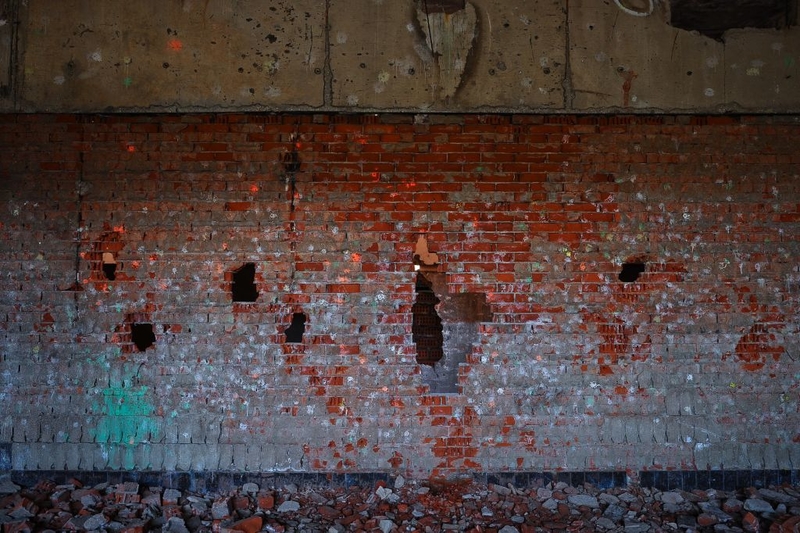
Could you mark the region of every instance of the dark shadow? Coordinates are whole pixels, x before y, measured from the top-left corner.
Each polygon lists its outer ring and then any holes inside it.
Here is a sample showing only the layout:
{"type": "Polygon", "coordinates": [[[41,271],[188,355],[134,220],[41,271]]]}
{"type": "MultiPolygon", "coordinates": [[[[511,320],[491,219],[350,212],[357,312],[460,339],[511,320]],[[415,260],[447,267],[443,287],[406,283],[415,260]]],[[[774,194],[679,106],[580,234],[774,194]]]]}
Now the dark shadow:
{"type": "Polygon", "coordinates": [[[302,343],[302,338],[305,331],[306,315],[303,313],[293,313],[291,324],[284,332],[286,336],[286,343],[302,343]]]}
{"type": "Polygon", "coordinates": [[[641,262],[627,262],[622,265],[622,269],[618,277],[620,281],[625,282],[635,282],[639,277],[645,270],[645,264],[641,262]]]}
{"type": "Polygon", "coordinates": [[[133,342],[139,351],[143,352],[155,343],[156,339],[153,330],[153,325],[149,323],[133,323],[131,326],[131,337],[133,342]]]}
{"type": "Polygon", "coordinates": [[[117,267],[117,263],[103,263],[102,268],[103,273],[106,279],[111,281],[115,281],[115,272],[117,267]]]}
{"type": "Polygon", "coordinates": [[[440,301],[432,289],[432,284],[423,274],[418,273],[415,287],[416,299],[412,307],[412,337],[416,347],[417,355],[416,359],[418,364],[423,364],[433,366],[444,357],[443,344],[443,328],[441,319],[435,308],[440,301]]]}
{"type": "Polygon", "coordinates": [[[232,297],[234,302],[255,302],[259,295],[255,283],[255,263],[247,263],[233,273],[232,289],[232,297]]]}

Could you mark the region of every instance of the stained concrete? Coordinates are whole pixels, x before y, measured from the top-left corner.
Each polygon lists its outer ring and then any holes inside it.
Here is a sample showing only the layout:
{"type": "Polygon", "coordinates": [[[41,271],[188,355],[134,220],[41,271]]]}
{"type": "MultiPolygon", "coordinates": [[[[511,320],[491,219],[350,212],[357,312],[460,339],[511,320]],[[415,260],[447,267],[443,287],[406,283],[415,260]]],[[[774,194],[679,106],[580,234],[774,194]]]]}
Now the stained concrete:
{"type": "Polygon", "coordinates": [[[473,0],[425,3],[418,1],[351,0],[254,2],[250,0],[114,3],[67,0],[63,2],[0,0],[0,110],[89,112],[231,110],[437,111],[586,112],[797,112],[800,108],[800,31],[796,26],[785,29],[730,29],[717,38],[671,26],[670,3],[646,0],[612,2],[537,0],[473,0]]]}
{"type": "Polygon", "coordinates": [[[23,76],[21,108],[48,111],[114,110],[151,108],[165,110],[207,108],[278,108],[290,106],[318,106],[322,104],[323,85],[325,4],[314,0],[276,2],[208,1],[105,3],[70,0],[57,3],[36,0],[21,9],[24,27],[22,48],[23,76]]]}
{"type": "Polygon", "coordinates": [[[12,59],[15,48],[13,44],[15,36],[14,30],[16,9],[11,0],[3,0],[0,4],[0,109],[11,108],[12,86],[12,59]]]}
{"type": "Polygon", "coordinates": [[[800,34],[799,30],[737,29],[727,31],[722,41],[698,33],[674,28],[668,24],[668,12],[656,9],[649,17],[636,17],[589,0],[579,0],[570,6],[570,56],[575,109],[594,110],[615,107],[622,110],[693,110],[726,111],[733,110],[786,111],[798,109],[800,84],[797,61],[800,56],[800,34]]]}

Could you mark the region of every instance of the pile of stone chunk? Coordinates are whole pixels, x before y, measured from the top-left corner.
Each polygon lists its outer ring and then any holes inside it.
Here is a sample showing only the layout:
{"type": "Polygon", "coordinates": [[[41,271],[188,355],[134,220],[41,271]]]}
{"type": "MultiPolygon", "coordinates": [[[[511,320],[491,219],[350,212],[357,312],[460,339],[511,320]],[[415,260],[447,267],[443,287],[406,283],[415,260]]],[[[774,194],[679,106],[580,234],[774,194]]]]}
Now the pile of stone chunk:
{"type": "Polygon", "coordinates": [[[390,483],[381,482],[369,487],[302,487],[290,483],[276,488],[263,488],[250,482],[230,492],[197,494],[170,488],[143,486],[135,482],[84,486],[76,479],[62,485],[43,480],[33,487],[23,488],[0,478],[0,524],[3,533],[34,531],[104,531],[122,533],[157,531],[177,533],[212,532],[308,532],[341,533],[348,531],[371,531],[385,533],[408,531],[435,532],[445,531],[523,533],[559,531],[644,533],[669,532],[729,532],[800,533],[800,492],[794,487],[749,488],[737,491],[704,490],[682,491],[662,491],[636,486],[600,490],[588,484],[576,487],[558,482],[535,488],[478,484],[472,481],[452,482],[414,482],[398,477],[390,483]]]}

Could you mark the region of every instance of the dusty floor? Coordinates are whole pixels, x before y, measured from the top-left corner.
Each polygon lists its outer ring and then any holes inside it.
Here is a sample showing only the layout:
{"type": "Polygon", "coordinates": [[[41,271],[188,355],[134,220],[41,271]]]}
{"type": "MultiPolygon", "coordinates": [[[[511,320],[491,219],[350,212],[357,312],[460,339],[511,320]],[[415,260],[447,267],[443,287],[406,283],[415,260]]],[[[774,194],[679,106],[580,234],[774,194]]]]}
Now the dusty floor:
{"type": "Polygon", "coordinates": [[[471,482],[453,483],[414,482],[398,477],[389,483],[381,482],[369,487],[332,488],[286,485],[278,489],[247,483],[230,492],[197,494],[168,488],[144,486],[134,482],[85,486],[76,478],[61,486],[45,480],[31,487],[21,487],[0,477],[0,521],[4,533],[31,531],[103,531],[133,533],[148,531],[177,532],[315,532],[378,531],[384,533],[407,531],[457,531],[517,533],[553,531],[602,532],[726,532],[737,531],[783,533],[800,531],[800,488],[789,486],[735,490],[660,491],[636,486],[599,490],[588,484],[575,487],[562,482],[531,489],[471,482]]]}

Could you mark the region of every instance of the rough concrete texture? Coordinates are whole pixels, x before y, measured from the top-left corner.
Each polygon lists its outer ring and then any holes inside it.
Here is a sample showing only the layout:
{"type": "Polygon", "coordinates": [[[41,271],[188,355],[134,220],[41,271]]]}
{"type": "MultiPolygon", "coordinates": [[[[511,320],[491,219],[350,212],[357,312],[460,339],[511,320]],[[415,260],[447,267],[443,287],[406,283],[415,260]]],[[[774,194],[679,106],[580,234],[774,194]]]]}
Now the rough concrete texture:
{"type": "Polygon", "coordinates": [[[85,1],[1,0],[0,31],[1,109],[29,111],[134,111],[245,110],[426,111],[607,112],[720,111],[793,112],[800,110],[800,31],[796,26],[785,29],[729,29],[719,41],[697,32],[671,27],[669,3],[657,0],[630,0],[615,2],[536,0],[399,1],[351,0],[254,2],[245,0],[223,2],[97,3],[85,1]]]}
{"type": "Polygon", "coordinates": [[[795,118],[678,116],[616,117],[501,115],[436,116],[244,115],[2,115],[0,158],[0,259],[3,263],[0,442],[4,466],[15,470],[64,469],[216,470],[282,472],[391,472],[423,477],[475,472],[793,469],[800,461],[798,405],[800,280],[798,273],[800,126],[795,118]],[[444,323],[454,316],[447,295],[484,294],[492,315],[477,322],[477,336],[458,371],[458,393],[431,394],[417,363],[411,329],[415,285],[414,254],[422,234],[446,284],[439,310],[444,323]],[[231,275],[246,263],[255,263],[256,302],[233,303],[231,275]],[[286,343],[284,334],[295,312],[307,315],[303,343],[286,343]],[[134,332],[150,324],[156,342],[142,351],[134,332]],[[635,281],[619,280],[625,264],[644,266],[635,281]],[[117,262],[113,280],[109,278],[107,253],[117,262]]]}
{"type": "Polygon", "coordinates": [[[737,29],[727,31],[722,42],[700,34],[671,27],[668,23],[668,9],[656,9],[649,17],[636,17],[592,0],[579,0],[570,4],[570,60],[575,109],[593,109],[608,107],[660,110],[687,110],[698,109],[779,111],[797,109],[800,80],[797,62],[800,57],[800,34],[797,30],[737,29]]]}
{"type": "Polygon", "coordinates": [[[22,107],[40,110],[99,110],[137,108],[266,108],[322,105],[323,69],[325,65],[325,4],[317,1],[239,2],[215,2],[193,1],[173,2],[97,3],[78,0],[61,2],[34,1],[20,8],[25,28],[22,35],[22,107]]]}
{"type": "Polygon", "coordinates": [[[331,62],[333,70],[333,105],[339,107],[376,108],[445,109],[455,110],[469,108],[559,108],[563,106],[562,82],[565,72],[564,32],[566,17],[560,1],[537,0],[532,2],[504,2],[471,1],[452,14],[432,12],[430,29],[423,7],[414,2],[364,2],[363,16],[353,17],[349,2],[334,2],[331,11],[331,62]]]}

